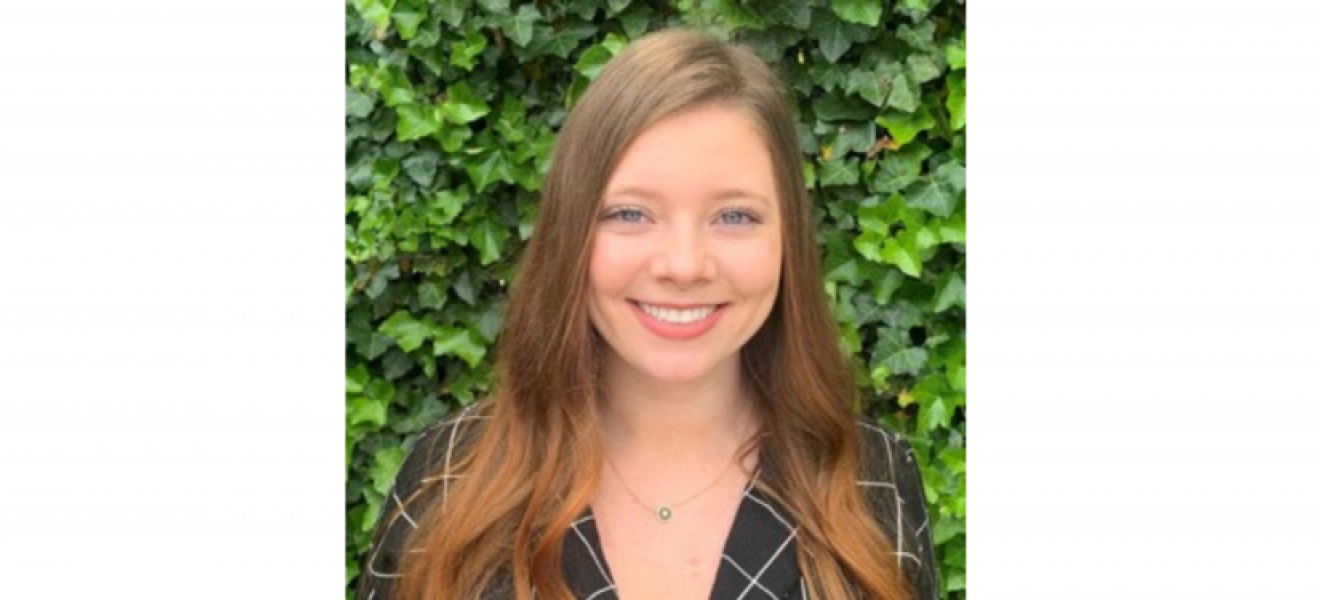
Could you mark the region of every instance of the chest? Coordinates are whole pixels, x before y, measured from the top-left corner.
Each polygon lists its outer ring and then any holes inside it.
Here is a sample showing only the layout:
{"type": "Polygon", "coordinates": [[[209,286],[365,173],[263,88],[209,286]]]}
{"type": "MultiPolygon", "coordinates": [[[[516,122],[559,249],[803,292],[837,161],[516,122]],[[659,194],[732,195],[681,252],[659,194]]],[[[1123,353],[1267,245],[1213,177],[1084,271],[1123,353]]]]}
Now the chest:
{"type": "Polygon", "coordinates": [[[635,600],[668,599],[730,600],[757,597],[797,597],[800,580],[796,551],[797,528],[784,518],[783,510],[748,488],[728,506],[716,511],[722,518],[716,519],[687,507],[676,508],[669,523],[657,523],[655,515],[634,504],[630,507],[597,499],[587,513],[574,524],[564,544],[564,575],[576,597],[594,600],[635,600]],[[633,511],[611,520],[609,513],[625,508],[633,511]]]}
{"type": "Polygon", "coordinates": [[[600,546],[620,598],[627,600],[709,600],[724,554],[724,550],[742,499],[740,491],[736,488],[731,492],[709,498],[699,504],[674,508],[672,517],[667,521],[660,520],[653,511],[627,498],[607,496],[598,499],[593,508],[597,520],[600,546]]]}

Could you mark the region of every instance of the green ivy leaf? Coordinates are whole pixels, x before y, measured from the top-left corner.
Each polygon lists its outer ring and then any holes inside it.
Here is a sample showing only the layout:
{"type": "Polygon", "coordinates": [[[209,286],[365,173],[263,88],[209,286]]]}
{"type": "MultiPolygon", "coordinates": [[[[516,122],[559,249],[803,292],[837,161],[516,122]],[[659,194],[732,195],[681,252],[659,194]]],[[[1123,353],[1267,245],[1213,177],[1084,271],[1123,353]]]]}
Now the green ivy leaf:
{"type": "Polygon", "coordinates": [[[580,45],[582,41],[591,37],[596,33],[597,29],[592,24],[576,23],[557,31],[546,29],[539,29],[538,31],[550,32],[541,41],[533,46],[533,52],[537,54],[550,54],[565,59],[580,45]]]}
{"type": "Polygon", "coordinates": [[[961,276],[954,270],[943,275],[937,280],[933,312],[941,313],[956,305],[965,307],[965,284],[961,276]]]}
{"type": "Polygon", "coordinates": [[[435,13],[440,20],[454,28],[461,26],[464,19],[466,7],[471,3],[467,0],[435,0],[435,13]]]}
{"type": "Polygon", "coordinates": [[[517,13],[506,19],[503,28],[513,42],[520,47],[526,47],[532,39],[535,24],[543,20],[540,13],[533,4],[524,4],[518,9],[517,13]]]}
{"type": "Polygon", "coordinates": [[[922,261],[916,240],[907,229],[899,233],[897,237],[886,239],[880,251],[880,256],[883,262],[896,266],[905,274],[914,278],[920,278],[922,267],[922,261]]]}
{"type": "Polygon", "coordinates": [[[935,544],[942,545],[955,537],[959,534],[964,532],[965,529],[959,521],[952,519],[940,519],[934,523],[932,530],[932,537],[935,544]]]}
{"type": "Polygon", "coordinates": [[[364,397],[360,395],[353,394],[349,395],[347,415],[347,421],[350,426],[362,424],[373,424],[377,426],[384,426],[387,422],[387,404],[377,399],[364,397]]]}
{"type": "Polygon", "coordinates": [[[369,379],[369,374],[366,366],[359,363],[347,371],[346,376],[346,393],[358,393],[362,392],[369,379]]]}
{"type": "Polygon", "coordinates": [[[887,215],[882,205],[875,204],[860,207],[858,210],[858,222],[863,232],[872,232],[877,234],[882,237],[887,235],[891,222],[886,219],[887,215]]]}
{"type": "Polygon", "coordinates": [[[955,131],[959,131],[965,128],[966,123],[965,104],[966,89],[964,76],[960,73],[952,73],[947,80],[949,93],[945,103],[950,117],[950,127],[955,131]]]}
{"type": "Polygon", "coordinates": [[[939,217],[947,217],[951,215],[957,203],[957,196],[954,192],[930,177],[924,179],[912,187],[906,196],[907,201],[910,206],[920,208],[939,217]]]}
{"type": "Polygon", "coordinates": [[[875,300],[880,303],[887,303],[891,301],[893,296],[902,286],[906,282],[907,278],[901,271],[887,268],[884,273],[877,287],[875,295],[875,300]]]}
{"type": "Polygon", "coordinates": [[[802,39],[802,31],[779,26],[773,26],[761,31],[749,30],[741,32],[740,42],[750,47],[764,60],[773,65],[784,61],[786,51],[802,39]]]}
{"type": "Polygon", "coordinates": [[[367,385],[364,391],[364,396],[388,405],[393,399],[395,395],[396,388],[391,381],[383,379],[372,379],[367,385]]]}
{"type": "Polygon", "coordinates": [[[909,74],[905,73],[894,78],[888,98],[888,106],[910,113],[916,110],[920,106],[919,85],[912,81],[909,74]]]}
{"type": "Polygon", "coordinates": [[[863,232],[860,236],[856,237],[853,242],[853,246],[864,258],[877,263],[886,262],[882,256],[882,247],[887,240],[884,234],[877,231],[869,230],[863,232]]]}
{"type": "Polygon", "coordinates": [[[813,102],[812,109],[818,119],[828,122],[847,121],[854,121],[870,119],[874,114],[874,110],[866,104],[853,98],[846,98],[833,95],[826,95],[813,102]]]}
{"type": "Polygon", "coordinates": [[[347,116],[354,118],[365,118],[369,116],[374,108],[375,104],[374,99],[369,95],[359,91],[351,86],[346,86],[346,110],[347,116]]]}
{"type": "Polygon", "coordinates": [[[464,167],[475,186],[476,191],[480,193],[496,181],[501,181],[507,183],[514,183],[510,164],[501,150],[493,148],[484,154],[478,161],[466,163],[464,167]]]}
{"type": "Polygon", "coordinates": [[[440,112],[444,119],[455,124],[465,125],[481,118],[490,112],[490,108],[483,98],[476,95],[468,85],[466,80],[451,86],[447,92],[447,96],[440,106],[440,112]]]}
{"type": "Polygon", "coordinates": [[[465,126],[460,126],[450,125],[441,128],[440,132],[435,137],[441,146],[444,152],[452,154],[457,153],[462,150],[467,141],[471,139],[473,135],[471,129],[465,126]]]}
{"type": "Polygon", "coordinates": [[[831,0],[831,7],[836,15],[842,20],[872,27],[879,26],[882,14],[882,3],[878,0],[831,0]]]}
{"type": "Polygon", "coordinates": [[[402,164],[405,173],[421,187],[428,187],[433,183],[439,162],[439,156],[434,150],[421,150],[404,159],[402,164]]]}
{"type": "Polygon", "coordinates": [[[929,433],[941,429],[948,428],[952,417],[952,411],[943,397],[936,397],[927,404],[923,404],[919,410],[917,419],[919,429],[924,433],[929,433]]]}
{"type": "Polygon", "coordinates": [[[364,20],[368,21],[379,28],[384,28],[388,26],[389,22],[390,13],[394,5],[394,0],[355,0],[354,2],[364,20]]]}
{"type": "Polygon", "coordinates": [[[848,125],[840,125],[840,130],[833,144],[834,157],[841,157],[850,152],[867,153],[876,142],[875,122],[867,121],[863,123],[848,125]]]}
{"type": "Polygon", "coordinates": [[[418,300],[422,307],[437,311],[442,310],[447,301],[447,296],[442,288],[434,282],[427,281],[421,284],[418,288],[418,300]]]}
{"type": "Polygon", "coordinates": [[[476,59],[487,48],[487,40],[480,30],[468,31],[465,37],[455,42],[450,53],[449,64],[456,67],[469,71],[475,67],[476,59]]]}
{"type": "Polygon", "coordinates": [[[607,14],[611,15],[615,15],[622,12],[631,4],[632,0],[607,0],[607,14]]]}
{"type": "MultiPolygon", "coordinates": [[[[499,134],[502,142],[510,144],[517,144],[516,148],[528,148],[527,144],[519,144],[525,138],[527,131],[525,122],[526,108],[518,99],[511,95],[506,96],[496,119],[495,128],[499,134]]],[[[520,158],[513,161],[520,163],[526,158],[520,158]]]]}
{"type": "Polygon", "coordinates": [[[827,186],[849,185],[856,184],[859,179],[859,174],[856,159],[835,159],[822,162],[819,178],[820,184],[823,188],[827,186]]]}
{"type": "Polygon", "coordinates": [[[374,462],[371,468],[370,477],[372,488],[382,496],[389,493],[392,486],[405,457],[405,450],[400,446],[390,446],[378,450],[373,454],[374,462]]]}
{"type": "Polygon", "coordinates": [[[920,84],[937,79],[941,74],[943,70],[943,65],[936,61],[935,57],[939,54],[911,54],[907,59],[907,71],[911,76],[914,82],[920,84]]]}
{"type": "Polygon", "coordinates": [[[426,56],[439,58],[439,51],[436,47],[440,40],[440,27],[432,20],[427,26],[419,28],[415,36],[409,41],[408,45],[409,49],[414,51],[414,56],[418,56],[418,51],[426,50],[426,56]]]}
{"type": "Polygon", "coordinates": [[[434,195],[429,197],[427,201],[428,206],[427,219],[428,223],[433,226],[442,226],[449,225],[462,211],[469,199],[466,187],[455,189],[446,189],[437,191],[434,195]]]}
{"type": "Polygon", "coordinates": [[[459,275],[453,283],[452,288],[456,294],[462,300],[470,306],[476,305],[476,292],[471,280],[471,277],[465,269],[459,275]]]}
{"type": "Polygon", "coordinates": [[[627,40],[611,32],[602,43],[593,46],[583,53],[574,67],[575,71],[581,74],[589,80],[594,81],[609,60],[623,49],[627,40]]]}
{"type": "Polygon", "coordinates": [[[886,129],[890,136],[900,147],[911,142],[922,132],[932,129],[937,123],[923,104],[917,108],[916,112],[909,114],[891,110],[884,111],[875,121],[886,129]]]}
{"type": "Polygon", "coordinates": [[[917,142],[903,145],[899,151],[886,153],[884,157],[880,162],[872,186],[875,191],[887,194],[901,192],[919,179],[921,173],[923,161],[932,153],[924,144],[917,142]]]}
{"type": "Polygon", "coordinates": [[[409,354],[399,349],[392,349],[385,354],[383,360],[383,374],[385,378],[394,381],[399,380],[416,366],[416,361],[412,359],[409,354]]]}
{"type": "Polygon", "coordinates": [[[920,226],[912,230],[913,239],[915,240],[915,245],[920,254],[928,249],[933,247],[940,243],[940,239],[936,231],[926,226],[920,226]]]}
{"type": "Polygon", "coordinates": [[[392,15],[393,22],[403,40],[411,40],[416,36],[418,28],[426,14],[413,11],[395,11],[392,15]]]}
{"type": "Polygon", "coordinates": [[[472,367],[480,363],[486,352],[486,348],[475,340],[469,330],[442,327],[437,331],[433,344],[435,356],[451,355],[459,357],[472,367]]]}
{"type": "Polygon", "coordinates": [[[396,107],[398,118],[396,129],[396,136],[399,141],[409,141],[422,138],[433,134],[440,130],[439,115],[432,108],[411,104],[396,107]]]}
{"type": "Polygon", "coordinates": [[[389,65],[375,72],[367,82],[371,88],[377,90],[387,106],[396,107],[402,105],[417,103],[417,95],[413,88],[412,83],[397,65],[389,65]]]}
{"type": "Polygon", "coordinates": [[[402,350],[410,352],[420,347],[430,335],[430,329],[427,324],[416,320],[407,310],[397,310],[378,328],[380,332],[394,339],[402,350]]]}
{"type": "Polygon", "coordinates": [[[944,46],[942,50],[946,60],[952,70],[965,70],[965,64],[966,53],[965,44],[965,34],[961,37],[948,41],[944,46]]]}
{"type": "Polygon", "coordinates": [[[908,44],[911,48],[920,52],[932,52],[937,50],[934,41],[934,34],[936,26],[934,20],[925,20],[914,27],[904,24],[900,25],[896,32],[896,37],[908,44]]]}
{"type": "Polygon", "coordinates": [[[369,360],[373,360],[377,358],[392,346],[393,342],[390,337],[377,333],[371,333],[365,345],[358,346],[359,353],[369,360]]]}
{"type": "Polygon", "coordinates": [[[799,30],[807,29],[811,22],[811,4],[804,2],[787,2],[780,0],[772,0],[768,2],[761,2],[755,5],[757,12],[764,14],[766,21],[787,26],[799,30]]]}
{"type": "Polygon", "coordinates": [[[717,17],[713,23],[707,28],[707,32],[723,39],[728,39],[730,30],[748,29],[759,30],[766,28],[767,23],[761,12],[751,10],[737,0],[716,0],[717,17]]]}
{"type": "Polygon", "coordinates": [[[923,348],[911,347],[906,330],[882,327],[879,333],[878,339],[874,348],[873,360],[874,364],[882,365],[892,374],[916,374],[926,364],[927,354],[923,348]]]}
{"type": "Polygon", "coordinates": [[[510,233],[495,223],[488,220],[483,220],[473,229],[472,241],[479,251],[481,265],[488,265],[500,259],[505,244],[510,233]]]}
{"type": "Polygon", "coordinates": [[[963,192],[966,188],[965,179],[965,168],[960,164],[956,162],[947,162],[938,167],[933,176],[936,181],[948,188],[955,194],[963,192]]]}
{"type": "Polygon", "coordinates": [[[939,222],[937,226],[937,231],[942,243],[966,243],[965,224],[965,216],[961,213],[957,213],[950,220],[939,222]]]}
{"type": "Polygon", "coordinates": [[[904,300],[898,300],[887,306],[874,308],[877,318],[891,327],[901,328],[905,331],[920,324],[928,317],[922,309],[911,302],[904,300]]]}
{"type": "Polygon", "coordinates": [[[599,0],[568,0],[562,3],[564,6],[563,10],[568,14],[573,14],[584,20],[593,20],[599,7],[599,0]]]}
{"type": "Polygon", "coordinates": [[[880,77],[872,71],[859,69],[849,71],[844,88],[847,93],[859,95],[868,102],[877,107],[883,107],[889,89],[887,85],[882,86],[880,77]]]}
{"type": "Polygon", "coordinates": [[[818,10],[813,14],[812,21],[809,31],[811,37],[815,38],[824,58],[831,63],[837,62],[851,47],[855,42],[866,39],[868,35],[868,31],[856,25],[839,20],[830,10],[818,10]]]}

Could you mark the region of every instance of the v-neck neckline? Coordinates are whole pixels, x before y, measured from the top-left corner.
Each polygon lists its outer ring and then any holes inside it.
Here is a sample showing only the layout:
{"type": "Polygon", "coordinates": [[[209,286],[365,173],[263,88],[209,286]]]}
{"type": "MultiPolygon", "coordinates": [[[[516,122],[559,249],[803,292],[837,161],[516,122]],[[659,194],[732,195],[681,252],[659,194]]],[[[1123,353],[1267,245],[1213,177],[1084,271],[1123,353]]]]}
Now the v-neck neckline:
{"type": "MultiPolygon", "coordinates": [[[[785,512],[757,491],[755,486],[760,471],[745,486],[731,526],[723,543],[715,578],[709,594],[709,600],[733,600],[745,597],[748,591],[756,586],[781,598],[798,583],[800,578],[796,561],[796,528],[783,516],[785,512]]],[[[565,541],[566,546],[574,544],[587,553],[565,551],[563,560],[565,575],[578,597],[594,600],[619,600],[618,590],[604,552],[594,512],[589,505],[576,522],[565,541]]]]}

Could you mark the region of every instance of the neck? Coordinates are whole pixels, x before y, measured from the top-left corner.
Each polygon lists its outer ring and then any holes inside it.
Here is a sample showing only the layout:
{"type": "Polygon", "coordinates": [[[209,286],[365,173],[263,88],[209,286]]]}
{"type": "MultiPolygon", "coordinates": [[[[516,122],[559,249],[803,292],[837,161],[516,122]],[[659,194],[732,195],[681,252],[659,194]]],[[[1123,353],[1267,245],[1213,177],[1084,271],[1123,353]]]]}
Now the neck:
{"type": "Polygon", "coordinates": [[[670,461],[702,460],[715,456],[727,457],[752,431],[752,402],[743,389],[737,368],[723,370],[699,381],[681,384],[665,383],[638,377],[634,372],[615,369],[608,372],[605,383],[605,396],[602,414],[607,447],[611,453],[662,455],[670,461]]]}

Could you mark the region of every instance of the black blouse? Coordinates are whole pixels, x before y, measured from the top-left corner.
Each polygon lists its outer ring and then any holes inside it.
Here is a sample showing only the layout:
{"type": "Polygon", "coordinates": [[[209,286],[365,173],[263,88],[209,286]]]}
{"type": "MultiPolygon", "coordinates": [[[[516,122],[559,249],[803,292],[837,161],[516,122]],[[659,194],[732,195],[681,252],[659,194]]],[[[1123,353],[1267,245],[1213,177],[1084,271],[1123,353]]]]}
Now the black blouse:
{"type": "MultiPolygon", "coordinates": [[[[858,422],[865,449],[862,480],[858,480],[882,529],[889,535],[896,559],[915,588],[917,600],[938,600],[938,576],[933,557],[928,513],[918,468],[909,445],[893,433],[871,422],[858,422]]],[[[796,558],[797,526],[788,519],[788,513],[757,490],[754,481],[747,486],[726,542],[710,600],[729,600],[807,598],[805,586],[796,558]]],[[[382,517],[395,516],[378,524],[374,546],[368,556],[358,591],[358,600],[390,600],[390,585],[398,576],[399,552],[409,529],[416,527],[417,505],[410,502],[411,515],[404,501],[452,461],[460,430],[487,418],[468,409],[423,431],[398,474],[388,502],[382,506],[382,517]]],[[[615,585],[603,553],[593,514],[589,508],[574,524],[565,539],[562,560],[565,579],[577,598],[589,600],[618,600],[615,585]]],[[[432,490],[447,495],[447,481],[440,481],[432,490]]]]}

